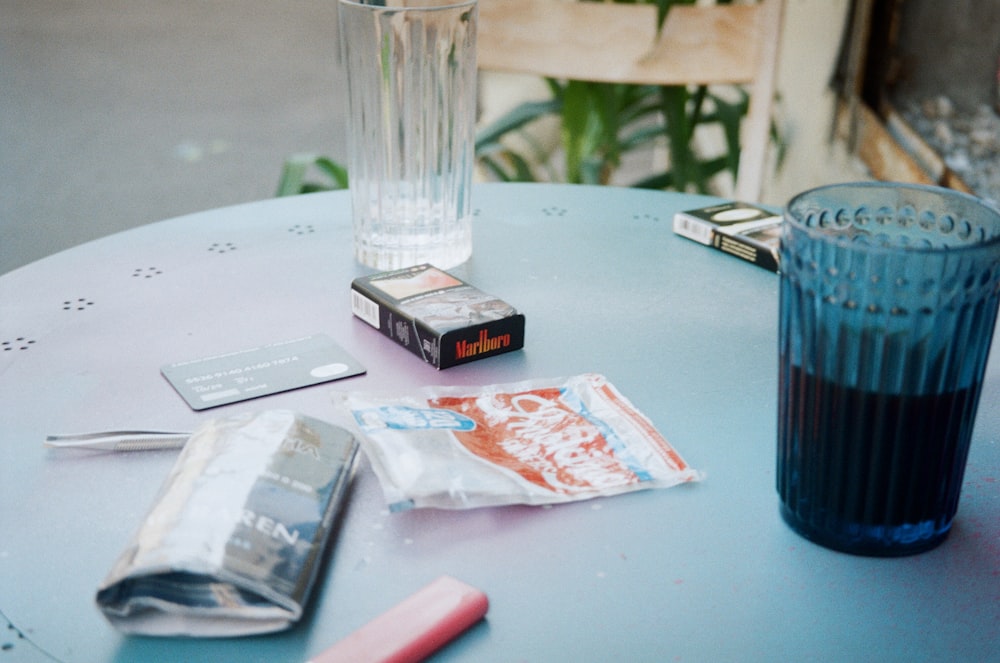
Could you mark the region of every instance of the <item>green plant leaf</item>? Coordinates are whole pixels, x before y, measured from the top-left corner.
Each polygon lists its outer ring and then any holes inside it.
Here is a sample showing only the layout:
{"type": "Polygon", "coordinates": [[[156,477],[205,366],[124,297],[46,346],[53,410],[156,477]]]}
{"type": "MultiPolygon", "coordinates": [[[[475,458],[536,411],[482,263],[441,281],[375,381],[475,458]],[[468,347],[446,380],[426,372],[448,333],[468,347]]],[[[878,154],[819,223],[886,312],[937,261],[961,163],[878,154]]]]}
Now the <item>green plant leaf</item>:
{"type": "Polygon", "coordinates": [[[583,167],[584,161],[595,151],[595,125],[596,121],[592,88],[594,84],[580,81],[569,81],[563,91],[562,120],[561,134],[566,163],[566,180],[570,183],[580,183],[584,182],[583,167]]]}
{"type": "Polygon", "coordinates": [[[661,88],[661,103],[666,122],[666,133],[668,140],[668,149],[673,177],[673,185],[677,190],[686,191],[690,183],[699,181],[693,152],[690,143],[694,128],[689,125],[689,119],[686,112],[689,95],[687,87],[679,86],[665,86],[661,88]]]}
{"type": "Polygon", "coordinates": [[[499,142],[505,135],[520,129],[533,122],[547,115],[558,114],[561,108],[561,102],[555,99],[524,102],[507,112],[492,123],[478,132],[475,140],[477,152],[485,149],[489,145],[499,142]]]}
{"type": "Polygon", "coordinates": [[[727,144],[726,168],[736,175],[738,170],[740,151],[740,128],[741,122],[748,109],[748,95],[741,90],[741,98],[735,102],[729,102],[716,95],[712,95],[718,119],[723,128],[727,144]]]}
{"type": "Polygon", "coordinates": [[[347,168],[339,164],[326,157],[317,157],[314,162],[318,169],[325,173],[335,185],[333,188],[344,189],[349,188],[348,173],[347,168]]]}
{"type": "Polygon", "coordinates": [[[622,152],[630,151],[639,148],[655,143],[659,139],[664,136],[664,128],[662,123],[652,126],[641,126],[635,129],[629,129],[619,140],[622,147],[622,152]]]}
{"type": "Polygon", "coordinates": [[[293,157],[286,160],[283,165],[277,190],[275,195],[278,197],[300,194],[309,163],[302,157],[293,157]]]}
{"type": "Polygon", "coordinates": [[[673,188],[673,174],[669,171],[665,171],[635,182],[631,186],[635,188],[652,189],[668,189],[673,188]]]}
{"type": "Polygon", "coordinates": [[[328,158],[310,154],[298,154],[287,159],[283,165],[276,193],[277,197],[347,188],[347,169],[328,158]],[[307,172],[314,167],[330,180],[326,183],[306,181],[307,172]]]}
{"type": "Polygon", "coordinates": [[[504,149],[497,144],[496,149],[483,153],[478,156],[479,163],[501,182],[521,182],[536,181],[533,172],[530,162],[522,156],[512,151],[504,149]]]}

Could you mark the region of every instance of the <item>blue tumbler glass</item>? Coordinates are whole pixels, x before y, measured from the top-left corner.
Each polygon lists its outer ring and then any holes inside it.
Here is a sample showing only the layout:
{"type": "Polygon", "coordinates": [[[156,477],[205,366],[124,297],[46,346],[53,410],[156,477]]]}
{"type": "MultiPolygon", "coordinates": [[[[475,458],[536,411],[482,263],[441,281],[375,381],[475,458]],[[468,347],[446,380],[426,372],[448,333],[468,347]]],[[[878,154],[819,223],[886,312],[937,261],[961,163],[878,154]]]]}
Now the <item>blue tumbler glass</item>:
{"type": "Polygon", "coordinates": [[[1000,301],[1000,213],[977,198],[948,189],[891,183],[852,183],[822,187],[799,194],[786,207],[781,246],[777,484],[783,518],[798,534],[829,548],[861,555],[894,556],[920,553],[944,541],[956,513],[973,426],[1000,301]]]}

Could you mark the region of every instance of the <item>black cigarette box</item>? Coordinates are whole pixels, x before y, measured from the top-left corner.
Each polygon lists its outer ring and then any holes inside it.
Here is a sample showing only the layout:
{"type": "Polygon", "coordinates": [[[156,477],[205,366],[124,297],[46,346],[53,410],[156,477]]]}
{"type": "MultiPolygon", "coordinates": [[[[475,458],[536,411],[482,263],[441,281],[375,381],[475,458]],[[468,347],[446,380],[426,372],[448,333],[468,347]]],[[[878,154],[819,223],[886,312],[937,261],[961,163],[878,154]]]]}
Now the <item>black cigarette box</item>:
{"type": "Polygon", "coordinates": [[[743,259],[774,272],[779,271],[778,256],[779,237],[782,220],[781,214],[756,206],[739,202],[728,202],[712,206],[679,212],[674,217],[673,230],[677,234],[743,259]]]}
{"type": "Polygon", "coordinates": [[[486,293],[454,276],[429,264],[422,265],[356,278],[351,284],[351,302],[353,314],[438,369],[444,368],[520,349],[524,341],[525,316],[502,300],[486,293]]]}

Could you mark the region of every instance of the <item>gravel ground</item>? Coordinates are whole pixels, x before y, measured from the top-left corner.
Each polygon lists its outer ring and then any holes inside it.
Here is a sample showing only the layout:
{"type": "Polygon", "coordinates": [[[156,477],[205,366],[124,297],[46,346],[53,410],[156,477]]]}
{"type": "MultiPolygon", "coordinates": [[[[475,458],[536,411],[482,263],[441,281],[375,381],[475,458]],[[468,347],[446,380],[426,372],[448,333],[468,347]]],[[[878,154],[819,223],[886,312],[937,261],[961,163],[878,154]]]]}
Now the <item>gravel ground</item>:
{"type": "Polygon", "coordinates": [[[1000,115],[990,106],[983,104],[972,110],[961,108],[946,96],[937,96],[918,102],[909,102],[899,109],[899,113],[922,138],[943,158],[945,163],[978,195],[1000,206],[1000,115]]]}
{"type": "Polygon", "coordinates": [[[899,112],[910,125],[944,160],[947,166],[957,174],[975,193],[996,205],[1000,205],[1000,116],[994,108],[984,103],[973,109],[962,109],[947,96],[936,96],[919,102],[911,101],[898,108],[899,112]]]}
{"type": "Polygon", "coordinates": [[[1000,102],[998,74],[1000,51],[1000,0],[893,0],[898,13],[893,24],[896,40],[893,47],[893,77],[888,90],[893,106],[906,121],[975,193],[995,203],[1000,203],[1000,102]]]}

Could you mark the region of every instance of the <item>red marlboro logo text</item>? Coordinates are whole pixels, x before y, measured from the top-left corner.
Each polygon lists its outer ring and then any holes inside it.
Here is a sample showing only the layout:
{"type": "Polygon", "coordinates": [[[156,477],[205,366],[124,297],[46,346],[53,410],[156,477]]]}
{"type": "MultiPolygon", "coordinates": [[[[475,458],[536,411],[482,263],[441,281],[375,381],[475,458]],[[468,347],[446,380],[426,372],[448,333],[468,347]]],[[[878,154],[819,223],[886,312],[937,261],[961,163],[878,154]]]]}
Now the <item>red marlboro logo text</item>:
{"type": "Polygon", "coordinates": [[[489,337],[487,329],[481,329],[479,333],[478,340],[471,342],[464,340],[456,341],[456,359],[462,359],[502,349],[507,348],[511,345],[511,336],[509,333],[500,335],[493,337],[489,337]]]}

